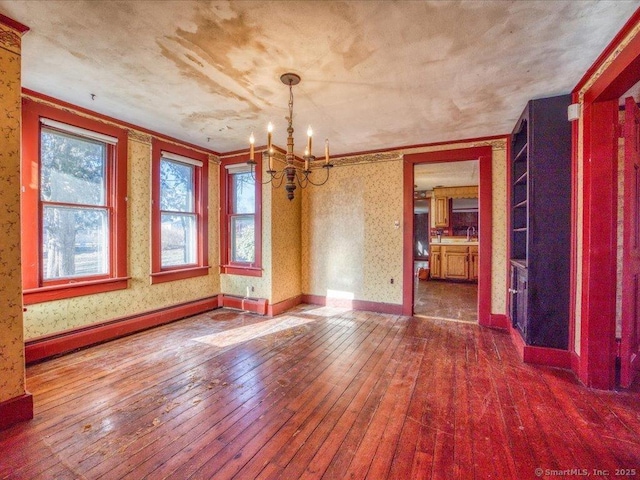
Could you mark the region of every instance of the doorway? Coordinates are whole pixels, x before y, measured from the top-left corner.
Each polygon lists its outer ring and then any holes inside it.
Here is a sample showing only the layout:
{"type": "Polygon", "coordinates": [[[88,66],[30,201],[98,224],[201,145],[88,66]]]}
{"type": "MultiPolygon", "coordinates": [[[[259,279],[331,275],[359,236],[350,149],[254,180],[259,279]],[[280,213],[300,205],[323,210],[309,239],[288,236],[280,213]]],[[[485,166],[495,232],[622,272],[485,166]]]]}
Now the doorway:
{"type": "MultiPolygon", "coordinates": [[[[577,272],[574,276],[575,311],[572,317],[572,341],[576,355],[572,367],[582,382],[589,387],[607,389],[616,388],[617,362],[633,376],[638,357],[632,332],[624,333],[625,316],[622,312],[622,324],[616,325],[616,295],[621,294],[621,308],[637,314],[640,310],[637,304],[637,282],[623,282],[620,291],[616,271],[618,256],[615,249],[618,217],[618,166],[620,111],[620,100],[640,79],[640,35],[628,35],[640,19],[638,11],[616,37],[573,91],[573,102],[583,101],[579,125],[574,123],[575,143],[582,138],[582,152],[575,151],[574,155],[582,169],[582,184],[574,180],[574,212],[581,202],[581,217],[574,213],[574,217],[582,221],[582,229],[573,233],[574,248],[581,247],[581,255],[576,255],[573,260],[577,272]],[[615,341],[620,337],[620,345],[615,341]]],[[[634,228],[627,212],[623,217],[623,228],[634,228]]],[[[622,255],[628,255],[627,249],[623,244],[622,255]]],[[[637,277],[634,272],[626,278],[637,277]]]]}
{"type": "Polygon", "coordinates": [[[624,113],[622,143],[619,147],[618,164],[618,183],[620,187],[618,194],[618,291],[616,309],[616,341],[620,343],[620,370],[617,375],[619,385],[626,388],[630,387],[640,370],[640,203],[640,80],[619,99],[624,113]]]}
{"type": "Polygon", "coordinates": [[[477,294],[477,320],[480,325],[492,327],[506,328],[506,315],[491,315],[492,292],[492,146],[487,142],[482,146],[408,154],[404,156],[403,177],[403,206],[404,214],[403,245],[403,293],[402,314],[409,316],[413,315],[414,299],[414,278],[415,274],[414,265],[413,227],[414,221],[413,213],[414,205],[414,165],[426,163],[456,162],[477,159],[479,182],[478,190],[479,204],[479,225],[477,271],[478,275],[477,294]]]}
{"type": "Polygon", "coordinates": [[[452,162],[428,162],[414,165],[414,180],[413,237],[414,269],[416,273],[414,277],[413,316],[424,317],[472,323],[478,323],[478,270],[479,202],[478,196],[479,176],[479,163],[477,159],[452,162]]]}

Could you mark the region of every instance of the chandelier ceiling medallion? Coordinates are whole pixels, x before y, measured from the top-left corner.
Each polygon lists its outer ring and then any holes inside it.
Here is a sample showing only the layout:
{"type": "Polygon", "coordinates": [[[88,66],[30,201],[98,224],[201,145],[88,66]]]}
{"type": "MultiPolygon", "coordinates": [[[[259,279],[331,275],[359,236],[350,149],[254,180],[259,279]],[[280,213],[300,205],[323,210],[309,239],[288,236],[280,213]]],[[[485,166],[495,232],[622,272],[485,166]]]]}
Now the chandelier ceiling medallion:
{"type": "MultiPolygon", "coordinates": [[[[310,125],[307,131],[307,144],[303,158],[303,161],[299,161],[294,154],[293,124],[293,92],[292,87],[301,82],[301,77],[293,73],[285,73],[279,78],[283,83],[289,86],[289,114],[286,118],[288,122],[287,150],[284,161],[276,158],[272,143],[273,126],[270,121],[267,130],[267,146],[266,155],[268,159],[268,169],[269,179],[263,184],[272,183],[275,188],[280,187],[286,178],[285,190],[286,188],[288,200],[294,199],[294,192],[297,187],[304,188],[309,185],[320,186],[327,182],[330,170],[333,166],[329,157],[329,140],[325,139],[324,163],[320,166],[312,152],[312,130],[310,125]],[[326,172],[324,181],[317,183],[311,180],[312,173],[321,168],[326,172]],[[278,170],[273,166],[276,161],[284,164],[282,169],[278,170]]],[[[248,162],[252,169],[257,163],[254,156],[254,147],[255,139],[252,132],[250,139],[250,158],[248,162]]]]}

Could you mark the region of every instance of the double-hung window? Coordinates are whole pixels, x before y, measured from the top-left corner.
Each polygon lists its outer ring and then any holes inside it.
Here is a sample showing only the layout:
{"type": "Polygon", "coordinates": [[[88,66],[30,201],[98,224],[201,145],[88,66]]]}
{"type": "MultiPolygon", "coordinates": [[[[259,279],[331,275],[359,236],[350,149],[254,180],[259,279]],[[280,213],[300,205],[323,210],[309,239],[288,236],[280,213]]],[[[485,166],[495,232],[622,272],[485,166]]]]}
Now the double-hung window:
{"type": "Polygon", "coordinates": [[[240,157],[229,160],[223,162],[223,175],[221,192],[223,196],[224,214],[222,230],[222,272],[227,273],[255,276],[261,276],[261,208],[260,197],[261,193],[259,177],[259,164],[255,166],[254,172],[244,158],[240,157]]]}
{"type": "Polygon", "coordinates": [[[157,140],[153,140],[153,194],[152,261],[153,265],[152,282],[156,283],[208,274],[207,256],[207,172],[207,155],[157,140]]]}
{"type": "Polygon", "coordinates": [[[109,222],[111,206],[107,204],[107,170],[110,150],[118,141],[112,137],[97,137],[80,132],[70,131],[69,126],[58,122],[42,119],[41,138],[40,199],[42,211],[42,245],[41,254],[42,276],[44,282],[55,281],[80,277],[103,276],[109,274],[109,249],[110,227],[109,222]]]}
{"type": "Polygon", "coordinates": [[[28,100],[23,102],[23,171],[22,244],[24,300],[27,304],[126,288],[126,205],[124,200],[126,184],[126,134],[124,130],[28,100]]]}

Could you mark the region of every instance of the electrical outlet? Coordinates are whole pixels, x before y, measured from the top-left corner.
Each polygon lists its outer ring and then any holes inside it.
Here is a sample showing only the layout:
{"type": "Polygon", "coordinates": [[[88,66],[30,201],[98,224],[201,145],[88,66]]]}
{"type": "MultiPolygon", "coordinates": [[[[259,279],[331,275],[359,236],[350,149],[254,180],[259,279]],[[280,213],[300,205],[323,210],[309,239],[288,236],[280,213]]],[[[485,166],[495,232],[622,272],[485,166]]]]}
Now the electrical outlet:
{"type": "Polygon", "coordinates": [[[394,280],[392,277],[390,280],[391,285],[392,284],[394,284],[394,280]]]}

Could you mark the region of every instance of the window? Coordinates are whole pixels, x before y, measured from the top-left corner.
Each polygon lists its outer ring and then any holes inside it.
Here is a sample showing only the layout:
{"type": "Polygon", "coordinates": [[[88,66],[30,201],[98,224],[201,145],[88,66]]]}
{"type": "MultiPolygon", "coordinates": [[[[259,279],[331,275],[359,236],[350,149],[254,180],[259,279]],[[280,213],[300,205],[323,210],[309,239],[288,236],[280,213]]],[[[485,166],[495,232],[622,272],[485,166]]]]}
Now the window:
{"type": "Polygon", "coordinates": [[[246,162],[248,158],[244,155],[227,159],[223,162],[221,191],[223,208],[221,249],[222,263],[222,272],[227,273],[254,276],[261,276],[261,203],[260,162],[255,168],[253,174],[250,167],[246,162]]]}
{"type": "Polygon", "coordinates": [[[44,126],[53,124],[43,119],[41,131],[40,196],[42,211],[42,236],[41,261],[43,282],[74,278],[109,274],[109,208],[107,201],[106,170],[111,143],[71,134],[44,126]]]}
{"type": "Polygon", "coordinates": [[[208,274],[207,229],[207,197],[208,160],[207,155],[154,139],[152,146],[153,150],[153,197],[152,262],[153,266],[152,283],[157,283],[199,276],[208,274]]]}
{"type": "Polygon", "coordinates": [[[25,304],[29,304],[126,288],[126,155],[127,133],[122,129],[27,99],[23,103],[23,155],[22,182],[23,186],[22,227],[23,287],[25,304]]]}
{"type": "Polygon", "coordinates": [[[230,201],[231,209],[229,214],[230,223],[231,263],[255,264],[255,181],[251,172],[241,172],[233,173],[229,172],[230,178],[230,189],[231,197],[230,201]]]}

